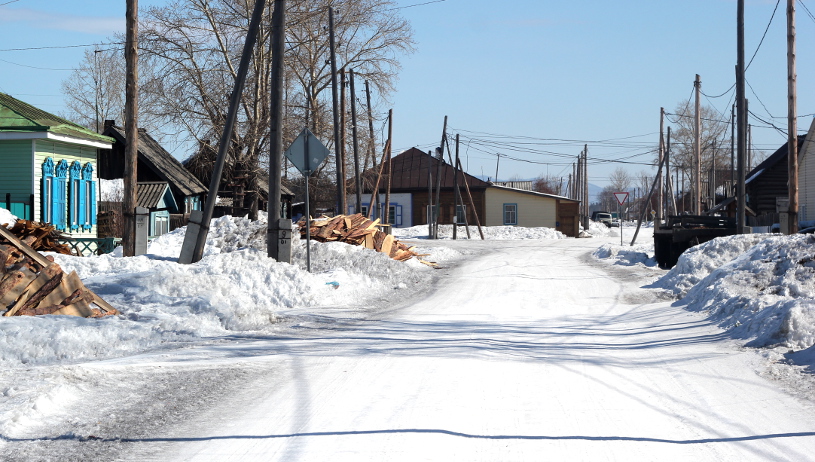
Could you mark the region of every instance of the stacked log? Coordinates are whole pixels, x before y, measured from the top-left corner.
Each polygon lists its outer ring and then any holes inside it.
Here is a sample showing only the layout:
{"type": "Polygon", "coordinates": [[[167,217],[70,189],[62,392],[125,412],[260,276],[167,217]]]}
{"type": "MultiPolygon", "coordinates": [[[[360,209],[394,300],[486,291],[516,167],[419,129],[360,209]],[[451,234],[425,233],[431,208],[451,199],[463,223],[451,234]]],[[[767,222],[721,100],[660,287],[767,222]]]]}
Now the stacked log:
{"type": "MultiPolygon", "coordinates": [[[[18,220],[9,230],[13,234],[25,243],[35,250],[53,252],[62,254],[71,255],[71,250],[69,246],[64,244],[60,244],[57,240],[66,237],[56,229],[54,226],[50,224],[25,220],[18,220]]],[[[0,237],[0,244],[4,243],[8,245],[8,241],[0,237]]]]}
{"type": "Polygon", "coordinates": [[[51,256],[45,257],[5,227],[0,224],[0,237],[6,244],[0,244],[0,312],[5,316],[40,315],[50,314],[89,317],[100,317],[119,313],[111,306],[83,284],[75,272],[65,275],[62,269],[51,256]]]}
{"type": "MultiPolygon", "coordinates": [[[[436,266],[435,263],[425,261],[420,258],[428,254],[417,254],[415,246],[409,246],[393,238],[393,236],[379,230],[379,219],[372,221],[360,214],[353,215],[340,215],[333,217],[323,217],[311,220],[310,227],[311,238],[321,242],[331,242],[336,241],[365,247],[386,254],[391,258],[398,261],[405,261],[415,257],[422,263],[431,266],[436,266]]],[[[299,223],[301,238],[306,239],[305,219],[299,223]]]]}

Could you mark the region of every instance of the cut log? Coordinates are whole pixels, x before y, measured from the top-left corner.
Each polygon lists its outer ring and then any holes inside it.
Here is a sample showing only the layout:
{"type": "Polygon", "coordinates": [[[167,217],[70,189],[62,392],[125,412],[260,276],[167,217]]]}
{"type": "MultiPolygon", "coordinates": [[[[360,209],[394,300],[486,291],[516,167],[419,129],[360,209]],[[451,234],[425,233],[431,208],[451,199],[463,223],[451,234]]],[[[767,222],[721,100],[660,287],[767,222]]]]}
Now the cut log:
{"type": "Polygon", "coordinates": [[[26,288],[37,276],[35,273],[23,267],[22,269],[8,273],[6,278],[0,283],[0,308],[4,308],[19,298],[22,293],[26,288]]]}

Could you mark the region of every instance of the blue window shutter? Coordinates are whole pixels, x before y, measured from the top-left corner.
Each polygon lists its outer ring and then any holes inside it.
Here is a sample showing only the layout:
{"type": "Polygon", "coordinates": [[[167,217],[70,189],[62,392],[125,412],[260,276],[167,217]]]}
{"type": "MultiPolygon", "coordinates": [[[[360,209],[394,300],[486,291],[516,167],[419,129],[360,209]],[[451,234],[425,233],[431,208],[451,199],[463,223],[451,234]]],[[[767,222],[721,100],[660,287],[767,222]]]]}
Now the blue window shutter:
{"type": "Polygon", "coordinates": [[[77,184],[79,185],[77,210],[78,208],[78,219],[77,224],[80,229],[84,228],[86,221],[86,200],[85,196],[86,182],[82,180],[77,180],[77,184]]]}
{"type": "Polygon", "coordinates": [[[69,186],[68,193],[69,206],[68,217],[71,230],[78,230],[81,223],[81,218],[83,214],[81,207],[82,198],[81,173],[81,165],[78,161],[74,161],[70,166],[69,175],[69,186]]]}
{"type": "Polygon", "coordinates": [[[52,195],[54,175],[54,165],[52,157],[47,157],[43,163],[42,168],[41,193],[42,209],[42,221],[46,223],[53,223],[53,218],[52,195]]]}
{"type": "Polygon", "coordinates": [[[397,204],[396,207],[396,214],[395,225],[397,226],[401,226],[402,224],[402,206],[397,204]]]}
{"type": "Polygon", "coordinates": [[[97,210],[96,187],[96,182],[92,180],[89,184],[91,193],[90,195],[91,201],[91,205],[90,209],[91,213],[89,222],[91,226],[96,225],[97,223],[97,210]]]}
{"type": "Polygon", "coordinates": [[[67,223],[66,217],[67,211],[67,182],[65,177],[61,178],[57,177],[54,186],[55,186],[52,201],[54,225],[60,230],[65,230],[67,223]]]}

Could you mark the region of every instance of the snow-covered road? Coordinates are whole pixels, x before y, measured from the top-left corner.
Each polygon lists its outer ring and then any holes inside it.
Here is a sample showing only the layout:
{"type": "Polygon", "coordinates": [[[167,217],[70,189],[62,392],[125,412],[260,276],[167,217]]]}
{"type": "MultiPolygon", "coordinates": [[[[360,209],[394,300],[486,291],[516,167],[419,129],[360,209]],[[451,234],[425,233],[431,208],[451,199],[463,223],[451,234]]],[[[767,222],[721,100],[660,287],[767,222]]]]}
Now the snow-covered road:
{"type": "MultiPolygon", "coordinates": [[[[120,393],[126,409],[86,409],[86,420],[125,413],[114,426],[99,425],[93,434],[65,434],[71,423],[31,430],[25,437],[6,442],[6,455],[17,448],[30,455],[64,451],[90,460],[177,461],[276,461],[723,460],[815,460],[815,422],[811,417],[811,405],[784,392],[778,383],[759,375],[764,360],[752,350],[742,349],[702,316],[658,299],[657,292],[641,288],[646,278],[641,269],[606,266],[588,256],[599,244],[594,238],[542,241],[444,242],[470,254],[460,264],[435,272],[440,281],[430,290],[411,292],[392,309],[385,306],[368,317],[342,311],[332,318],[299,316],[277,335],[261,338],[245,338],[177,351],[76,365],[85,378],[103,377],[87,395],[102,393],[101,402],[114,403],[109,394],[120,393]]],[[[78,396],[75,409],[88,408],[91,396],[78,396]]]]}

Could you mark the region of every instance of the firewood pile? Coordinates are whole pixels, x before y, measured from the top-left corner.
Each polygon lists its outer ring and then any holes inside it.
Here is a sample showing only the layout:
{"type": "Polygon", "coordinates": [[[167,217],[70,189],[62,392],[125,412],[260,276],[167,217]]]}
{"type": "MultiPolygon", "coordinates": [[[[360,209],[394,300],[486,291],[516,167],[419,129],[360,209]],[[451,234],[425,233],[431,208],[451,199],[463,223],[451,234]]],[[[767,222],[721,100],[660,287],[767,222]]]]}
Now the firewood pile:
{"type": "MultiPolygon", "coordinates": [[[[379,219],[372,221],[361,214],[353,215],[340,215],[333,217],[323,217],[311,220],[310,229],[311,239],[322,242],[331,242],[336,241],[365,247],[386,254],[391,258],[398,261],[405,261],[415,257],[422,263],[432,267],[437,264],[421,259],[428,254],[417,254],[415,246],[409,246],[393,238],[393,236],[379,230],[379,219]]],[[[299,223],[301,238],[306,239],[305,219],[299,223]]]]}
{"type": "Polygon", "coordinates": [[[5,316],[40,315],[50,314],[89,317],[100,317],[119,313],[118,311],[84,285],[74,271],[67,275],[51,256],[45,257],[19,238],[4,226],[0,225],[0,292],[0,312],[5,316]]]}
{"type": "MultiPolygon", "coordinates": [[[[26,244],[35,250],[52,252],[69,255],[72,253],[69,245],[61,244],[56,240],[65,237],[62,233],[56,230],[54,226],[50,224],[25,220],[17,220],[17,222],[8,230],[26,244]]],[[[0,237],[0,244],[9,243],[0,237]]],[[[7,226],[7,224],[2,225],[7,226]]]]}

